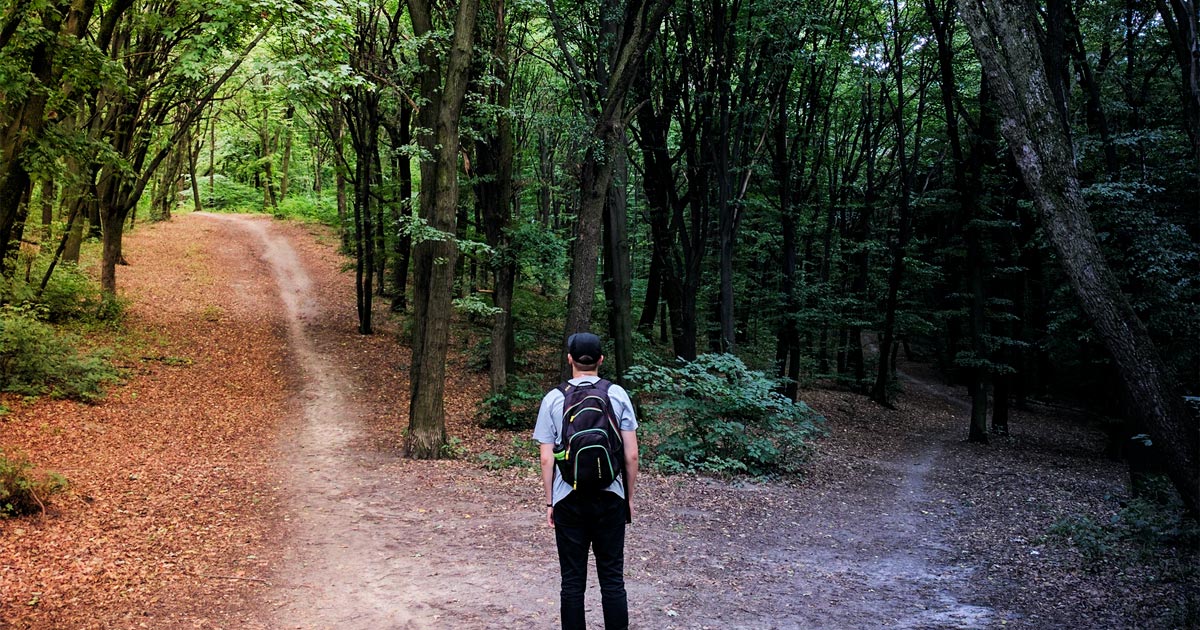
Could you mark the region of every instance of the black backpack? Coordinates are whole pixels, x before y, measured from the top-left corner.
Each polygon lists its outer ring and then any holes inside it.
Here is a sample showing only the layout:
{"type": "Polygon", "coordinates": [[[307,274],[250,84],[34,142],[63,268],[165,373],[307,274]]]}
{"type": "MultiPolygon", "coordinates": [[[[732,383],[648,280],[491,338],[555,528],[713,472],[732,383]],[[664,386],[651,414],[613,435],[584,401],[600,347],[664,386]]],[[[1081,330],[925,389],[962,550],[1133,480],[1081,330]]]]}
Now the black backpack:
{"type": "Polygon", "coordinates": [[[561,443],[556,451],[556,462],[563,478],[573,489],[588,491],[608,489],[624,466],[623,447],[618,421],[612,409],[608,393],[611,382],[602,379],[594,383],[573,384],[566,382],[557,387],[564,395],[561,443]]]}

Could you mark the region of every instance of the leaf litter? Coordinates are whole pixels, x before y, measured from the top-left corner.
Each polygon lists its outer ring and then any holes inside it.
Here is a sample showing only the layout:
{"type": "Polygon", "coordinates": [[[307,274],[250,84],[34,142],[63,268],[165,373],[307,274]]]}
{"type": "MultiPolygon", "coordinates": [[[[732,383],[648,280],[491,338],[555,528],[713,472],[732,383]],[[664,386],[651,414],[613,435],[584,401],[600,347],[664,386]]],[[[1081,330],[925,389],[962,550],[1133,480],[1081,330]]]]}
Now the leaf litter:
{"type": "MultiPolygon", "coordinates": [[[[472,335],[459,325],[452,334],[446,398],[448,432],[459,440],[460,459],[420,462],[405,459],[399,450],[406,421],[408,352],[400,325],[379,315],[380,334],[356,335],[352,278],[343,272],[334,237],[319,228],[255,218],[258,226],[188,214],[168,223],[144,226],[127,238],[125,249],[134,264],[121,269],[132,337],[146,344],[127,381],[99,405],[3,399],[12,412],[0,420],[0,442],[71,478],[74,490],[54,502],[47,516],[0,522],[0,628],[554,628],[557,623],[557,566],[534,466],[488,470],[476,460],[485,451],[533,459],[509,433],[479,429],[473,411],[487,390],[487,376],[467,367],[472,335]],[[290,322],[268,248],[276,237],[286,240],[309,278],[308,303],[290,322]],[[297,348],[297,333],[312,347],[309,359],[297,348]]],[[[913,364],[896,410],[885,410],[855,394],[822,388],[803,392],[804,400],[828,418],[828,432],[802,479],[770,482],[645,474],[627,541],[626,570],[634,628],[760,628],[1195,627],[1197,586],[1195,549],[1167,549],[1151,559],[1115,553],[1097,570],[1070,543],[1045,535],[1055,521],[1068,514],[1108,515],[1127,494],[1122,466],[1104,459],[1097,431],[1060,410],[1036,407],[1016,413],[1012,435],[984,448],[962,442],[967,422],[960,395],[913,364]]],[[[589,593],[589,622],[601,625],[594,575],[589,593]]],[[[547,374],[558,357],[545,356],[547,374]]]]}

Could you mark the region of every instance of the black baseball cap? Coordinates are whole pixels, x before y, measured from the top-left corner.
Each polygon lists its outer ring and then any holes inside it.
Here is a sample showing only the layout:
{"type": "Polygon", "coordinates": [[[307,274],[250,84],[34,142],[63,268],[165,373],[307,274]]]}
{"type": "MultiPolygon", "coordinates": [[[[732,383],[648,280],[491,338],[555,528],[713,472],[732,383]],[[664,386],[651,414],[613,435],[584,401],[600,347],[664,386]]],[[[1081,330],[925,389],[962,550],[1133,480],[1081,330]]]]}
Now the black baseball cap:
{"type": "Polygon", "coordinates": [[[567,343],[568,353],[575,362],[582,365],[589,365],[597,363],[602,355],[602,344],[598,336],[588,332],[581,332],[570,335],[567,343]]]}

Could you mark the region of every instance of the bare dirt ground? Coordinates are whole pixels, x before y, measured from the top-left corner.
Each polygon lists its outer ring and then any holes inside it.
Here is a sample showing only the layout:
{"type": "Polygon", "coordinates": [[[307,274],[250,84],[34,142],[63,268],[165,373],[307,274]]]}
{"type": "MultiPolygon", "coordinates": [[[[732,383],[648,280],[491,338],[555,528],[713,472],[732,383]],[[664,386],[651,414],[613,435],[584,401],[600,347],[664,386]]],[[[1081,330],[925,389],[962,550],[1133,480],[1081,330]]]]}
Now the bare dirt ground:
{"type": "MultiPolygon", "coordinates": [[[[130,325],[149,331],[154,354],[111,400],[94,408],[50,401],[21,406],[0,422],[0,444],[16,444],[78,483],[48,516],[0,524],[0,627],[524,629],[557,627],[557,567],[552,530],[544,527],[538,474],[529,466],[488,472],[474,459],[490,441],[470,419],[487,379],[466,366],[468,340],[455,333],[447,390],[448,426],[469,451],[456,460],[414,463],[396,450],[406,421],[408,355],[391,323],[375,336],[356,335],[353,287],[331,238],[320,229],[246,216],[188,215],[130,236],[125,250],[133,265],[120,275],[133,302],[130,325]]],[[[626,569],[633,627],[642,629],[1195,627],[1195,572],[1162,570],[1195,562],[1194,550],[1183,550],[1168,564],[1085,566],[1069,544],[1045,535],[1054,520],[1075,512],[1106,517],[1125,493],[1121,466],[1102,459],[1096,433],[1047,414],[1021,413],[1013,420],[1015,436],[985,448],[962,443],[966,415],[957,393],[912,365],[909,386],[893,412],[850,393],[812,390],[803,397],[828,418],[828,433],[803,480],[767,483],[646,475],[638,493],[636,519],[627,536],[626,569]]],[[[598,593],[589,590],[589,622],[600,628],[598,593]]],[[[510,452],[513,435],[491,437],[496,452],[510,452]]]]}

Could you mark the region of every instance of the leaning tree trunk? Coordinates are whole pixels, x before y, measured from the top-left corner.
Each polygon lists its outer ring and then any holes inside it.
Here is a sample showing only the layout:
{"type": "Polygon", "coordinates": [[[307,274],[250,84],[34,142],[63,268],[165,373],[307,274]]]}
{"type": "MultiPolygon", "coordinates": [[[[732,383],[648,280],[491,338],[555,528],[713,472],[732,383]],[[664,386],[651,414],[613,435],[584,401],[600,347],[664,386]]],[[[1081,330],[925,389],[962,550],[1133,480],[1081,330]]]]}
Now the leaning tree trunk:
{"type": "Polygon", "coordinates": [[[968,0],[962,3],[963,16],[1003,114],[1001,128],[1036,204],[1043,216],[1043,223],[1072,286],[1114,360],[1115,366],[1131,403],[1129,413],[1146,426],[1163,456],[1163,462],[1190,511],[1200,511],[1200,433],[1189,417],[1171,375],[1153,343],[1143,322],[1135,314],[1103,257],[1079,187],[1072,145],[1066,136],[1066,126],[1054,101],[1034,29],[1036,17],[1021,0],[968,0]]]}

